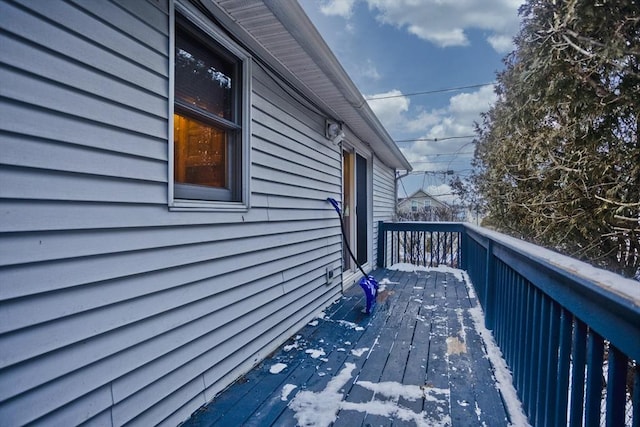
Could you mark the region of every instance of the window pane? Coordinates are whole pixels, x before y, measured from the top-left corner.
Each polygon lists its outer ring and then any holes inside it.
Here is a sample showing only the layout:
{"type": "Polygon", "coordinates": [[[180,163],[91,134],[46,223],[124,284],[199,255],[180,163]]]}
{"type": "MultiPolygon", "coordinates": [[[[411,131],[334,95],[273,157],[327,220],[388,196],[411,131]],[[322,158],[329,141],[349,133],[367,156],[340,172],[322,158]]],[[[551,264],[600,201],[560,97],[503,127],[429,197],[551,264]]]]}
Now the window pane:
{"type": "Polygon", "coordinates": [[[175,97],[190,105],[199,107],[215,115],[230,121],[234,121],[232,105],[233,95],[232,85],[236,83],[231,79],[234,75],[234,63],[225,59],[222,55],[217,55],[205,45],[180,32],[176,36],[175,63],[175,97]]]}
{"type": "Polygon", "coordinates": [[[221,188],[227,188],[227,132],[223,130],[178,114],[174,114],[174,143],[175,151],[174,155],[175,169],[174,181],[177,183],[190,184],[221,188]]]}

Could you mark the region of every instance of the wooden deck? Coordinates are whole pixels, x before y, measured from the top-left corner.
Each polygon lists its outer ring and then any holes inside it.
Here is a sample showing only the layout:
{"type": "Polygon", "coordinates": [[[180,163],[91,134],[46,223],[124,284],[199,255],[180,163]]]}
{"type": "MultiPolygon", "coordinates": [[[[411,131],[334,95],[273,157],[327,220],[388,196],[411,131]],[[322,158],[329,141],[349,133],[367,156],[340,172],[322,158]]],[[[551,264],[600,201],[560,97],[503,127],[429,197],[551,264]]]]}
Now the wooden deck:
{"type": "Polygon", "coordinates": [[[324,316],[308,324],[275,353],[223,392],[186,422],[186,426],[292,426],[296,425],[325,426],[427,426],[447,425],[460,426],[499,426],[508,424],[508,418],[484,345],[473,324],[469,309],[477,304],[474,294],[468,292],[467,285],[448,271],[408,272],[379,270],[373,273],[382,286],[373,315],[364,314],[365,301],[361,290],[357,285],[346,291],[345,296],[326,310],[324,316]]]}

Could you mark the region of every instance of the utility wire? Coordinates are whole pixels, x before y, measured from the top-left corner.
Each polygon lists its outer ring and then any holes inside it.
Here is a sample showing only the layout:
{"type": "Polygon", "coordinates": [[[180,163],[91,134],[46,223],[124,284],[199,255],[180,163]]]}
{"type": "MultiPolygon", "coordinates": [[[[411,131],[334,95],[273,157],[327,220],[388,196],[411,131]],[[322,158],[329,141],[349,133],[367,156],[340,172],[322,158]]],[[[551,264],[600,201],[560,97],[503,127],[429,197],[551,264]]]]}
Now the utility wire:
{"type": "MultiPolygon", "coordinates": [[[[462,155],[465,154],[474,154],[474,151],[461,151],[459,152],[455,151],[457,152],[439,153],[430,153],[422,154],[426,157],[433,157],[462,155]]],[[[417,161],[415,162],[411,162],[414,163],[429,163],[429,161],[417,161]]]]}
{"type": "Polygon", "coordinates": [[[430,94],[458,91],[461,90],[475,88],[494,85],[497,82],[492,82],[488,83],[478,84],[465,86],[455,87],[425,91],[396,95],[388,95],[369,97],[365,98],[366,101],[373,100],[386,99],[391,98],[411,96],[430,94]]]}
{"type": "Polygon", "coordinates": [[[453,139],[462,139],[473,138],[477,136],[478,135],[465,135],[461,136],[454,136],[438,138],[419,138],[411,139],[395,140],[396,143],[407,142],[423,141],[434,142],[443,141],[453,139]]]}

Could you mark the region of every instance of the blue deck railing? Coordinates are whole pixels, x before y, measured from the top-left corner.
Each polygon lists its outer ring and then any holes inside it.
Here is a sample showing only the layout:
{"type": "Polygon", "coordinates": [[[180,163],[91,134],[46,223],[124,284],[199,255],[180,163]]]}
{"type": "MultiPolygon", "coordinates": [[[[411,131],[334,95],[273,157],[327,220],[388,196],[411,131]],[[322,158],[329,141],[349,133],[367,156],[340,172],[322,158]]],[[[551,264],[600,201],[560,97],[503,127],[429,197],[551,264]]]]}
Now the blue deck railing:
{"type": "Polygon", "coordinates": [[[463,223],[379,222],[377,263],[379,267],[402,262],[424,265],[444,264],[466,270],[473,284],[484,311],[487,328],[491,330],[512,373],[514,384],[531,424],[537,426],[640,426],[640,283],[596,268],[548,250],[484,229],[463,223]]]}

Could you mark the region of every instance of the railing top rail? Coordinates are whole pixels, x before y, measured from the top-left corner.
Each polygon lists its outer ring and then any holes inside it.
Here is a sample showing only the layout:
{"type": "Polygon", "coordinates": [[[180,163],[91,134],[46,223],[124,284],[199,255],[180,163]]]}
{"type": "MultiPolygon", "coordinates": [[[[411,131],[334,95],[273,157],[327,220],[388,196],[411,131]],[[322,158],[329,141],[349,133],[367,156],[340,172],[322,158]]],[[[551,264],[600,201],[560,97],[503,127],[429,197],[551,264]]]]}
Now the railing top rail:
{"type": "Polygon", "coordinates": [[[458,222],[429,222],[411,221],[409,222],[384,222],[383,224],[384,230],[389,231],[432,231],[461,232],[465,231],[465,224],[458,222]]]}
{"type": "Polygon", "coordinates": [[[572,280],[578,281],[591,287],[595,285],[612,293],[628,301],[640,310],[640,282],[626,278],[618,274],[598,268],[586,263],[559,253],[507,235],[470,224],[464,224],[465,228],[470,231],[486,238],[524,256],[533,262],[538,263],[559,273],[565,275],[572,280]]]}

